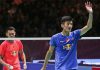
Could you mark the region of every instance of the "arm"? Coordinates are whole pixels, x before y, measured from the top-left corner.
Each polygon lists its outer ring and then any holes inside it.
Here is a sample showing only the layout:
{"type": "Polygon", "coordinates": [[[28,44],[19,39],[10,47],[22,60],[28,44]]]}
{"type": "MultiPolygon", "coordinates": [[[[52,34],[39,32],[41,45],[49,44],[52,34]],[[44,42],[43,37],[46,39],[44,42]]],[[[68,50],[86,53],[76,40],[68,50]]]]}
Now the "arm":
{"type": "Polygon", "coordinates": [[[5,65],[8,69],[12,70],[13,68],[14,67],[4,61],[3,60],[1,54],[0,55],[0,62],[4,67],[5,65]]]}
{"type": "Polygon", "coordinates": [[[54,50],[54,48],[55,47],[51,46],[50,47],[46,54],[45,59],[43,66],[41,70],[46,70],[46,66],[48,63],[48,61],[51,57],[54,50]]]}
{"type": "Polygon", "coordinates": [[[20,48],[19,51],[20,56],[24,64],[23,65],[24,70],[28,69],[27,68],[26,62],[26,58],[25,54],[23,50],[23,45],[21,41],[19,39],[18,43],[20,48]]]}
{"type": "Polygon", "coordinates": [[[87,10],[89,13],[89,17],[87,23],[87,25],[82,28],[81,31],[81,35],[85,34],[86,32],[92,28],[93,15],[92,4],[90,2],[86,2],[88,3],[85,3],[85,6],[87,10]]]}
{"type": "Polygon", "coordinates": [[[3,65],[8,67],[8,64],[2,60],[2,56],[0,56],[0,63],[3,65]]]}
{"type": "Polygon", "coordinates": [[[9,69],[13,69],[13,66],[12,66],[4,61],[3,59],[5,48],[4,50],[5,45],[4,41],[0,46],[0,63],[4,66],[5,66],[9,69]]]}
{"type": "Polygon", "coordinates": [[[27,69],[26,61],[26,57],[24,52],[23,49],[19,51],[21,58],[22,59],[24,64],[23,67],[25,69],[27,69]]]}

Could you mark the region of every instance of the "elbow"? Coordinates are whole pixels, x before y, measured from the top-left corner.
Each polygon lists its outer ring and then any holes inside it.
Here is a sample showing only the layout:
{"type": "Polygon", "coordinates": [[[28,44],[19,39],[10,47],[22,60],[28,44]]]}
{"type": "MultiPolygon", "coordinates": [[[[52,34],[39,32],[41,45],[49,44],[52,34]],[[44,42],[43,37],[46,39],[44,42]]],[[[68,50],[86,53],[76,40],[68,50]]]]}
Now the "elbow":
{"type": "Polygon", "coordinates": [[[91,29],[92,27],[92,25],[87,26],[88,29],[91,29]]]}
{"type": "Polygon", "coordinates": [[[90,29],[92,29],[92,25],[91,24],[90,29]]]}
{"type": "Polygon", "coordinates": [[[90,29],[92,29],[92,26],[89,26],[91,27],[87,27],[90,29]]]}

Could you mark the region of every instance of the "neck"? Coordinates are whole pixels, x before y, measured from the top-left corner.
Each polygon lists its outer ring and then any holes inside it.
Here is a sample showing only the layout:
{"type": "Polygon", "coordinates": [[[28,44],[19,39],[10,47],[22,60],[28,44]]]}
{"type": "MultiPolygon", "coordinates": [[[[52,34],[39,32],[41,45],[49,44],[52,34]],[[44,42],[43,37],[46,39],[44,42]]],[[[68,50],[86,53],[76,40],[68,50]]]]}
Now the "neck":
{"type": "Polygon", "coordinates": [[[8,42],[13,43],[15,41],[13,40],[7,40],[8,42]]]}
{"type": "Polygon", "coordinates": [[[69,36],[70,32],[68,31],[64,31],[64,29],[61,33],[63,34],[61,35],[68,36],[69,36]]]}

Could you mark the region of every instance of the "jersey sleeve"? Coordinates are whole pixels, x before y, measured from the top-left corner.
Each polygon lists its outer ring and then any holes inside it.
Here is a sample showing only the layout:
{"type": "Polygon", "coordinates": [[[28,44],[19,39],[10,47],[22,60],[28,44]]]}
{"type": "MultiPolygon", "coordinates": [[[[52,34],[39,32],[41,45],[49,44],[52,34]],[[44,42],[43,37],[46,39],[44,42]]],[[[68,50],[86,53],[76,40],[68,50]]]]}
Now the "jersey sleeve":
{"type": "Polygon", "coordinates": [[[0,56],[4,56],[6,46],[6,42],[2,42],[0,46],[0,56]]]}
{"type": "Polygon", "coordinates": [[[2,51],[2,47],[0,46],[0,57],[2,52],[1,51],[2,51]]]}
{"type": "Polygon", "coordinates": [[[21,41],[19,39],[17,42],[19,46],[19,50],[22,50],[23,49],[23,45],[21,41]]]}
{"type": "Polygon", "coordinates": [[[55,48],[56,47],[55,42],[55,36],[52,36],[49,43],[50,45],[51,46],[55,48]]]}
{"type": "Polygon", "coordinates": [[[81,31],[82,30],[78,29],[74,31],[74,35],[75,39],[78,39],[76,40],[80,39],[80,35],[81,31]]]}

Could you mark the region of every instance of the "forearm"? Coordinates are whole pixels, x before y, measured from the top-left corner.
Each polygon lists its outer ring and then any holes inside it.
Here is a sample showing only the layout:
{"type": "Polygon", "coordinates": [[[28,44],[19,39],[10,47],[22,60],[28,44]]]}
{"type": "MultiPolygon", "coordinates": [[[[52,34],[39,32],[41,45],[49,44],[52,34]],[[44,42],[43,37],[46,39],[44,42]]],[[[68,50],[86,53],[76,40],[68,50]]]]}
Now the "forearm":
{"type": "Polygon", "coordinates": [[[7,66],[7,63],[3,61],[1,57],[0,58],[0,63],[5,66],[7,66]]]}
{"type": "Polygon", "coordinates": [[[43,67],[46,68],[47,63],[48,65],[48,60],[51,58],[52,54],[52,52],[48,51],[46,55],[43,67]]]}
{"type": "Polygon", "coordinates": [[[21,56],[21,58],[24,64],[26,64],[26,58],[25,53],[22,53],[21,56]]]}
{"type": "Polygon", "coordinates": [[[93,15],[92,13],[89,13],[89,17],[87,23],[87,25],[82,28],[81,31],[81,35],[85,34],[86,32],[92,28],[93,15]]]}
{"type": "Polygon", "coordinates": [[[23,63],[26,64],[26,57],[24,53],[23,54],[24,59],[23,57],[23,63]]]}
{"type": "Polygon", "coordinates": [[[89,14],[89,16],[86,26],[84,26],[81,30],[81,35],[85,34],[86,32],[92,28],[93,16],[92,4],[90,2],[86,2],[85,5],[86,8],[89,14]]]}
{"type": "Polygon", "coordinates": [[[23,62],[23,69],[27,70],[25,69],[27,69],[26,61],[26,57],[24,52],[21,52],[21,58],[23,62]]]}
{"type": "Polygon", "coordinates": [[[89,29],[92,28],[92,24],[93,18],[93,13],[89,13],[89,18],[87,24],[87,26],[89,29]]]}

